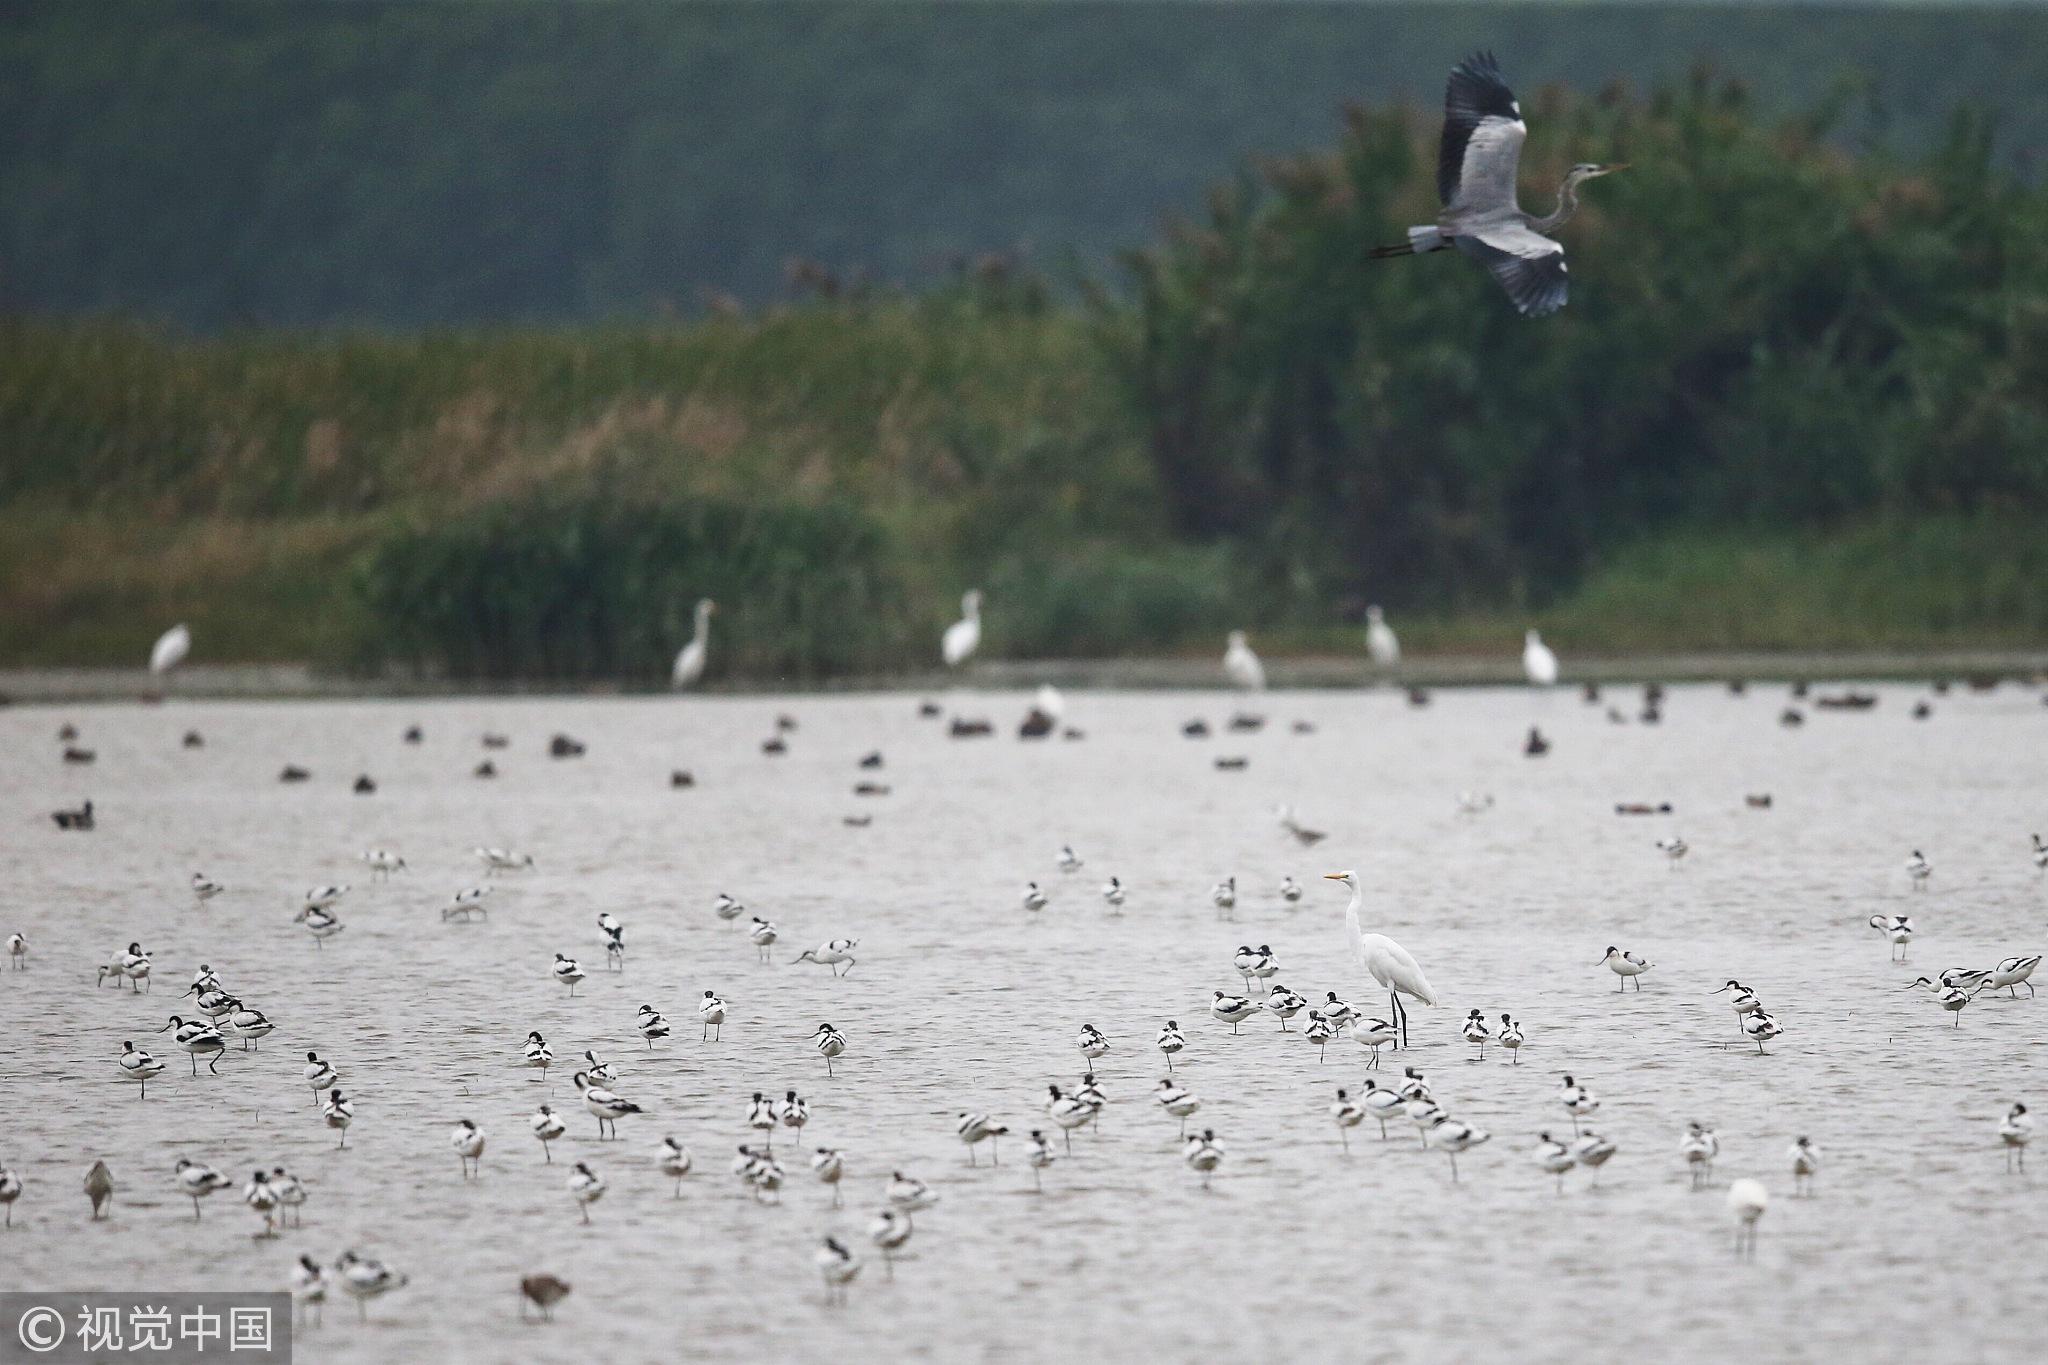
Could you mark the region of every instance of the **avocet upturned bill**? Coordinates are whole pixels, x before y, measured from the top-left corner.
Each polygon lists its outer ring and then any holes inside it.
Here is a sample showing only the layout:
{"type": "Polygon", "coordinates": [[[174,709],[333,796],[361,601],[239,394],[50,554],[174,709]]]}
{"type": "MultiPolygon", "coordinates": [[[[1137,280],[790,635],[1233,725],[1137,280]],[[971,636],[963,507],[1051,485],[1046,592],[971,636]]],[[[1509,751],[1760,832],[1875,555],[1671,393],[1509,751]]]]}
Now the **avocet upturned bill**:
{"type": "Polygon", "coordinates": [[[792,965],[808,961],[821,965],[827,965],[835,976],[842,976],[850,973],[856,963],[853,951],[860,942],[855,938],[838,938],[831,940],[817,948],[805,950],[798,958],[793,960],[792,965]],[[840,971],[837,964],[845,963],[845,971],[840,971]]]}
{"type": "Polygon", "coordinates": [[[1638,993],[1641,989],[1639,977],[1655,966],[1638,953],[1623,951],[1611,945],[1603,957],[1601,965],[1605,965],[1620,978],[1620,989],[1626,990],[1629,979],[1636,979],[1638,993]]]}

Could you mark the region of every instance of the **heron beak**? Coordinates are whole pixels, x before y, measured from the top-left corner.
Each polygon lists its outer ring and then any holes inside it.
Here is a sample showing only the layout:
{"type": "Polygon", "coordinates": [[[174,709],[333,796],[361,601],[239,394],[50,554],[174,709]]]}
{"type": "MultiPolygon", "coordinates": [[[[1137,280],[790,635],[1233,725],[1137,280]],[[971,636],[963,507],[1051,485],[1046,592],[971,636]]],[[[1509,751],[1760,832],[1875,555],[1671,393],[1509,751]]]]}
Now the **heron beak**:
{"type": "Polygon", "coordinates": [[[1594,175],[1602,176],[1631,168],[1630,163],[1617,163],[1601,167],[1594,175]]]}
{"type": "Polygon", "coordinates": [[[1324,879],[1343,881],[1345,874],[1339,873],[1333,873],[1329,874],[1324,874],[1324,879]]]}

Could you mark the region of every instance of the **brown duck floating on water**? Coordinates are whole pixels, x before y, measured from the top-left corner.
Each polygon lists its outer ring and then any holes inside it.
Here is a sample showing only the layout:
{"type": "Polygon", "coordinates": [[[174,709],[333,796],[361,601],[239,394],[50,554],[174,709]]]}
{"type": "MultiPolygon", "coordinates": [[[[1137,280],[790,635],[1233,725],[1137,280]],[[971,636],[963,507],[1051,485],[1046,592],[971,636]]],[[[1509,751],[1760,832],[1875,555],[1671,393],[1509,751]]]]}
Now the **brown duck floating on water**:
{"type": "Polygon", "coordinates": [[[295,783],[310,780],[311,771],[292,764],[288,764],[281,770],[278,781],[285,783],[295,783]]]}
{"type": "Polygon", "coordinates": [[[550,739],[549,750],[550,756],[557,759],[579,757],[585,755],[586,747],[584,743],[566,734],[557,734],[550,739]]]}
{"type": "Polygon", "coordinates": [[[1773,796],[1769,793],[1753,793],[1745,795],[1745,805],[1753,809],[1771,809],[1773,804],[1773,796]]]}
{"type": "Polygon", "coordinates": [[[970,719],[956,716],[949,722],[948,735],[952,738],[988,737],[994,734],[993,724],[985,719],[970,719]]]}
{"type": "Polygon", "coordinates": [[[871,782],[861,782],[854,787],[854,794],[862,797],[885,796],[890,794],[891,788],[886,784],[871,782]]]}
{"type": "Polygon", "coordinates": [[[67,746],[62,752],[62,759],[65,763],[77,765],[88,765],[96,762],[96,751],[75,747],[67,746]]]}
{"type": "Polygon", "coordinates": [[[1240,712],[1232,716],[1228,723],[1229,730],[1242,733],[1254,733],[1260,731],[1266,723],[1266,719],[1263,715],[1240,712]]]}
{"type": "Polygon", "coordinates": [[[1056,720],[1052,715],[1034,706],[1020,723],[1018,733],[1019,739],[1038,739],[1050,735],[1056,727],[1056,720]]]}
{"type": "Polygon", "coordinates": [[[196,730],[187,730],[182,739],[182,746],[187,749],[199,749],[204,747],[205,743],[203,735],[196,730]]]}
{"type": "Polygon", "coordinates": [[[669,784],[672,789],[692,788],[695,784],[693,773],[687,770],[677,769],[671,771],[669,784]]]}

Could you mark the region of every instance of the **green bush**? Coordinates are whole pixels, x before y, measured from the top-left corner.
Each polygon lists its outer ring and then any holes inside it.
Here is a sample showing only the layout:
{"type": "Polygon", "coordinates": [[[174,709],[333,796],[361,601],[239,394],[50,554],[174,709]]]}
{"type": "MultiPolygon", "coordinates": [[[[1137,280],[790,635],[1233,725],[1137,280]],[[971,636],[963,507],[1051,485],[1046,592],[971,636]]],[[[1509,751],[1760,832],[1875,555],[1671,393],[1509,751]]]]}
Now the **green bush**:
{"type": "Polygon", "coordinates": [[[491,506],[444,523],[422,524],[392,534],[367,555],[358,588],[378,631],[369,653],[453,677],[476,679],[665,679],[674,654],[691,635],[693,606],[700,596],[716,599],[710,677],[736,673],[752,680],[808,679],[875,668],[899,650],[904,634],[901,594],[881,534],[864,516],[844,506],[742,505],[706,500],[677,505],[631,505],[600,494],[543,494],[491,506]]]}

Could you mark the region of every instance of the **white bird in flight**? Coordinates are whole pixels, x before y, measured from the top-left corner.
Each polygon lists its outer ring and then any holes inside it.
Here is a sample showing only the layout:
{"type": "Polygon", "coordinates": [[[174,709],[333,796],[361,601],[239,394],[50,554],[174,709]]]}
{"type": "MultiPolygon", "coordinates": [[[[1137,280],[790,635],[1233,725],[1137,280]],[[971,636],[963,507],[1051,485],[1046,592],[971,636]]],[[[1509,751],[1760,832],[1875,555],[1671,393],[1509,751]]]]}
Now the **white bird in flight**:
{"type": "Polygon", "coordinates": [[[956,667],[967,661],[977,650],[981,639],[980,611],[983,595],[979,589],[967,591],[962,600],[963,618],[949,626],[942,637],[942,656],[947,667],[956,667]]]}
{"type": "Polygon", "coordinates": [[[1351,892],[1346,911],[1347,936],[1356,960],[1382,987],[1389,990],[1396,1027],[1400,1029],[1402,1046],[1407,1046],[1406,1012],[1399,998],[1405,994],[1431,1007],[1438,1005],[1438,997],[1419,965],[1410,953],[1386,935],[1363,933],[1360,916],[1364,893],[1355,870],[1326,874],[1326,879],[1341,881],[1351,892]]]}
{"type": "Polygon", "coordinates": [[[1556,683],[1559,675],[1558,657],[1543,642],[1537,630],[1531,629],[1526,632],[1522,661],[1525,674],[1529,684],[1546,687],[1556,683]]]}
{"type": "Polygon", "coordinates": [[[159,637],[151,651],[148,670],[156,676],[167,673],[185,659],[190,651],[192,640],[191,633],[185,624],[179,623],[159,637]]]}
{"type": "Polygon", "coordinates": [[[715,602],[707,598],[696,602],[694,634],[676,656],[672,670],[672,687],[685,688],[695,685],[703,676],[708,658],[708,641],[710,617],[716,610],[715,602]]]}
{"type": "Polygon", "coordinates": [[[1258,657],[1249,646],[1245,631],[1233,630],[1229,634],[1223,660],[1223,670],[1233,685],[1244,690],[1262,690],[1266,684],[1263,668],[1258,657]]]}

